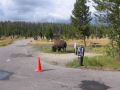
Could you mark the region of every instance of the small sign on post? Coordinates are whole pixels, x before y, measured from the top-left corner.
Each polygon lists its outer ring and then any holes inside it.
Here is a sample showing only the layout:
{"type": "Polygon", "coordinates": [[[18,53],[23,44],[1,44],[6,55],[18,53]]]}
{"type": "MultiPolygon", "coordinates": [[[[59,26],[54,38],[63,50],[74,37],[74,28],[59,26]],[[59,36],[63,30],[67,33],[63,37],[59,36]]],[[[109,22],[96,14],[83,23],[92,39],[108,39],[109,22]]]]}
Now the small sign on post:
{"type": "Polygon", "coordinates": [[[79,48],[78,46],[77,52],[78,58],[80,61],[80,65],[83,66],[85,66],[83,64],[84,54],[85,50],[84,46],[80,46],[79,48]]]}
{"type": "Polygon", "coordinates": [[[74,43],[74,51],[77,56],[77,45],[78,44],[74,43]]]}

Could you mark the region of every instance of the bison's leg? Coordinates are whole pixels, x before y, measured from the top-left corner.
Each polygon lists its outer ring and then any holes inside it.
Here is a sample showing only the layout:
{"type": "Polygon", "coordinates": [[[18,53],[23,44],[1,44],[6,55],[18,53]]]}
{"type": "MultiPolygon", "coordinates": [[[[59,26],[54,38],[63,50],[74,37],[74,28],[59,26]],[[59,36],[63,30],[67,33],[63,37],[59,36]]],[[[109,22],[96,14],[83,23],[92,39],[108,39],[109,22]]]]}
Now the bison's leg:
{"type": "Polygon", "coordinates": [[[58,52],[62,51],[61,50],[60,46],[58,49],[58,52]]]}
{"type": "Polygon", "coordinates": [[[56,52],[56,47],[54,46],[52,46],[52,51],[55,52],[56,52]]]}
{"type": "Polygon", "coordinates": [[[64,49],[65,53],[66,51],[66,46],[64,49]]]}
{"type": "Polygon", "coordinates": [[[66,51],[67,43],[65,41],[64,48],[65,53],[66,51]]]}

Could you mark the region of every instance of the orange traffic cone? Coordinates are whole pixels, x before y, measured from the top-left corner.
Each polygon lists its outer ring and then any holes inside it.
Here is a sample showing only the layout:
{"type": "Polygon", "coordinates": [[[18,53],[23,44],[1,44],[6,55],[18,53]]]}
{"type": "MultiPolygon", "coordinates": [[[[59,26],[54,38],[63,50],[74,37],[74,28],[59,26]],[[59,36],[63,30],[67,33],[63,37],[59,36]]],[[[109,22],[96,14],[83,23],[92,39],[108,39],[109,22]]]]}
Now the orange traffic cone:
{"type": "Polygon", "coordinates": [[[40,56],[38,56],[38,60],[36,70],[34,71],[38,72],[42,72],[43,71],[42,68],[40,61],[40,56]]]}

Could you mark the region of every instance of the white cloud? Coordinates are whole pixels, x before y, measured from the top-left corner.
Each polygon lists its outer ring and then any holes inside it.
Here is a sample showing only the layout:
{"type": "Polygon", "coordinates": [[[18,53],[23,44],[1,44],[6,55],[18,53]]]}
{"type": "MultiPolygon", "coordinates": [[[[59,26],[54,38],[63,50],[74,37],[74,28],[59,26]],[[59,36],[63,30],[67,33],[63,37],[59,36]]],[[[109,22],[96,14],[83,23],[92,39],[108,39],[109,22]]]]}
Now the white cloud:
{"type": "Polygon", "coordinates": [[[96,13],[96,9],[93,7],[97,5],[92,1],[94,0],[89,0],[87,3],[88,6],[90,6],[90,12],[94,13],[95,11],[96,13]]]}
{"type": "MultiPolygon", "coordinates": [[[[1,13],[0,17],[2,21],[2,19],[5,20],[17,20],[34,21],[38,21],[45,22],[43,21],[47,22],[46,21],[52,22],[67,21],[67,20],[69,21],[72,11],[74,7],[74,4],[76,0],[2,0],[2,1],[0,0],[0,15],[1,13]]],[[[91,11],[94,11],[94,8],[91,8],[91,11]]],[[[91,5],[90,2],[89,4],[91,5]]]]}
{"type": "Polygon", "coordinates": [[[54,0],[53,0],[54,4],[54,9],[48,14],[52,17],[55,17],[60,19],[69,20],[70,18],[71,12],[73,8],[75,1],[76,0],[56,0],[58,1],[54,0]]]}

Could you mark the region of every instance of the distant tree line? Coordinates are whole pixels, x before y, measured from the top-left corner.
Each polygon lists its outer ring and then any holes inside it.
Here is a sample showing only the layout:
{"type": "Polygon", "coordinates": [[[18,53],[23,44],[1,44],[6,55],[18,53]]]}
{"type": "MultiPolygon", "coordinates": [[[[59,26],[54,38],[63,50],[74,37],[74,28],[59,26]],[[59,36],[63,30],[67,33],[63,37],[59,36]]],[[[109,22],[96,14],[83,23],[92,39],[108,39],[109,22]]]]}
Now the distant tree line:
{"type": "Polygon", "coordinates": [[[4,36],[14,38],[15,36],[20,37],[26,37],[24,38],[33,37],[35,39],[40,38],[42,39],[46,37],[47,39],[51,39],[56,35],[60,36],[62,38],[72,38],[77,37],[75,33],[76,33],[75,30],[75,28],[68,24],[63,24],[47,23],[40,23],[24,22],[14,22],[6,21],[4,22],[0,22],[0,37],[4,36]]]}
{"type": "MultiPolygon", "coordinates": [[[[72,39],[76,38],[78,39],[82,38],[82,35],[79,34],[79,30],[72,25],[70,24],[65,24],[49,23],[41,23],[25,22],[16,22],[7,21],[3,22],[0,22],[0,37],[9,37],[13,38],[17,37],[20,38],[18,37],[23,37],[27,38],[32,37],[37,40],[39,38],[43,39],[45,38],[49,40],[49,39],[53,39],[55,36],[59,36],[60,38],[67,39],[72,39]]],[[[92,27],[86,31],[86,35],[85,35],[88,39],[91,36],[96,36],[94,37],[100,38],[104,37],[104,32],[103,28],[99,29],[101,28],[98,29],[98,28],[94,26],[90,26],[92,27]]]]}

